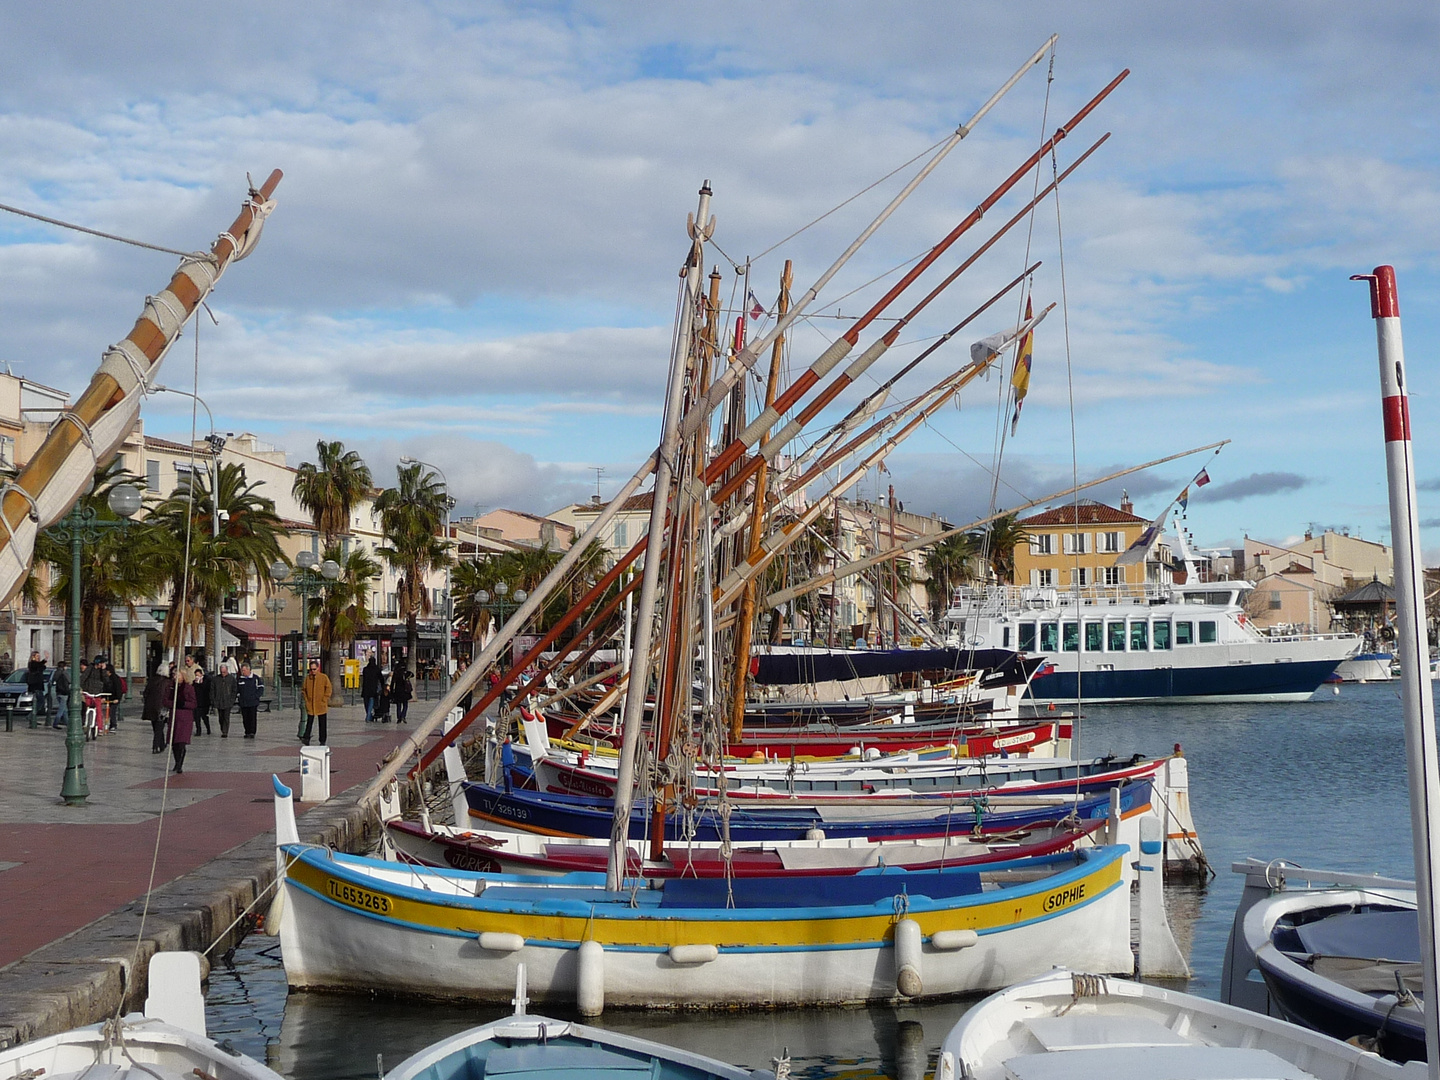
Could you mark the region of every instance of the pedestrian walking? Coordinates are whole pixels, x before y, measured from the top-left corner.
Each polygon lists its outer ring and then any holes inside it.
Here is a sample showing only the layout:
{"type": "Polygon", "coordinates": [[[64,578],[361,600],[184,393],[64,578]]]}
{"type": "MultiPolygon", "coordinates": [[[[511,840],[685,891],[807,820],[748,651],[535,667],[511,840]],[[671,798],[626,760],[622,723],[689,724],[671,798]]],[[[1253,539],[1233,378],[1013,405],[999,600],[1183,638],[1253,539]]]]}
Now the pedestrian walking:
{"type": "Polygon", "coordinates": [[[56,695],[56,702],[55,719],[51,727],[59,729],[68,727],[68,708],[71,685],[68,668],[62,666],[56,668],[53,684],[56,695]]]}
{"type": "Polygon", "coordinates": [[[196,734],[203,733],[207,735],[214,734],[209,715],[212,702],[211,686],[203,668],[196,665],[193,669],[191,684],[194,690],[195,701],[194,708],[194,729],[196,734]]]}
{"type": "Polygon", "coordinates": [[[314,720],[319,720],[319,745],[327,745],[327,726],[329,701],[332,691],[332,683],[328,676],[321,671],[319,661],[312,660],[302,688],[302,696],[307,714],[302,740],[304,745],[310,745],[314,720]]]}
{"type": "Polygon", "coordinates": [[[413,685],[408,668],[401,664],[397,664],[392,675],[391,686],[391,697],[396,709],[396,724],[402,724],[407,723],[409,701],[413,698],[413,685]]]}
{"type": "MultiPolygon", "coordinates": [[[[463,712],[468,714],[473,704],[473,691],[468,691],[460,700],[459,705],[463,712]]],[[[454,678],[457,680],[468,670],[468,663],[462,660],[458,663],[454,678]]]]}
{"type": "Polygon", "coordinates": [[[38,718],[45,711],[46,676],[46,665],[40,651],[32,651],[26,669],[25,684],[32,701],[33,716],[38,718]]]}
{"type": "Polygon", "coordinates": [[[204,675],[199,668],[186,667],[180,670],[178,677],[178,687],[173,716],[173,728],[171,740],[175,774],[182,774],[186,754],[194,731],[197,700],[195,681],[204,675]]]}
{"type": "Polygon", "coordinates": [[[152,754],[163,753],[166,743],[164,715],[168,712],[171,703],[167,691],[168,679],[160,673],[160,665],[157,661],[151,666],[142,697],[142,718],[150,723],[152,730],[152,754]]]}
{"type": "Polygon", "coordinates": [[[383,675],[376,657],[372,652],[362,672],[362,697],[365,709],[365,723],[375,722],[376,705],[383,689],[383,675]]]}
{"type": "Polygon", "coordinates": [[[104,692],[109,702],[109,731],[118,731],[122,702],[128,690],[128,684],[108,660],[105,664],[105,688],[104,692]]]}
{"type": "Polygon", "coordinates": [[[216,710],[222,738],[228,738],[231,712],[236,703],[238,690],[236,675],[232,672],[228,661],[221,661],[219,672],[211,681],[211,699],[216,710]]]}
{"type": "Polygon", "coordinates": [[[249,663],[243,663],[236,684],[237,699],[241,714],[245,739],[252,739],[256,738],[258,708],[262,697],[264,684],[260,676],[253,673],[249,663]]]}

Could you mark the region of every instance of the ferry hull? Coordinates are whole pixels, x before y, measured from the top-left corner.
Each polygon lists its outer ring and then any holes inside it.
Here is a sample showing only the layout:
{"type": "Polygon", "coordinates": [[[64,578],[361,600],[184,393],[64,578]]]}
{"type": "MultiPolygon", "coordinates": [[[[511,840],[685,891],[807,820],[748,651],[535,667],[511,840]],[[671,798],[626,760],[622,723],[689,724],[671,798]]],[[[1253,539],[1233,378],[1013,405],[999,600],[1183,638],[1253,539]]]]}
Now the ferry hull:
{"type": "Polygon", "coordinates": [[[1037,677],[1032,683],[1032,693],[1038,701],[1075,700],[1081,692],[1085,701],[1093,703],[1132,703],[1162,701],[1174,703],[1275,702],[1307,700],[1340,663],[1339,658],[1263,664],[1228,664],[1223,666],[1146,668],[1129,670],[1085,670],[1078,678],[1075,671],[1056,671],[1037,677]]]}

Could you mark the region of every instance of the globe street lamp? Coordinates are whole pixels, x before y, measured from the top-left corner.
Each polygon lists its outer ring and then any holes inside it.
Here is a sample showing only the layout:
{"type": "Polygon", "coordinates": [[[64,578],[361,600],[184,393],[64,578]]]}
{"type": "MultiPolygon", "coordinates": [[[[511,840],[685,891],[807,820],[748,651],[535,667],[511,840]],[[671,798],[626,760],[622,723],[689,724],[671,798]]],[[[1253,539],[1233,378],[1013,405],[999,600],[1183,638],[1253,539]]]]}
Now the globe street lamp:
{"type": "MultiPolygon", "coordinates": [[[[285,610],[286,602],[284,598],[277,595],[266,599],[264,603],[266,610],[272,612],[274,650],[272,659],[274,683],[277,706],[280,699],[280,675],[279,658],[278,615],[285,610]]],[[[284,568],[284,563],[277,563],[280,567],[284,568]]],[[[275,568],[271,566],[272,576],[275,568]]]]}
{"type": "Polygon", "coordinates": [[[47,530],[52,537],[63,542],[68,541],[71,549],[71,568],[69,616],[70,690],[67,706],[67,763],[62,783],[61,797],[67,805],[83,806],[89,794],[83,759],[84,738],[83,695],[80,685],[81,623],[82,590],[81,581],[81,556],[83,543],[96,543],[106,529],[128,527],[130,518],[142,508],[142,496],[138,489],[128,483],[113,487],[107,498],[107,505],[117,520],[100,519],[93,508],[77,502],[61,521],[47,530]]]}
{"type": "MultiPolygon", "coordinates": [[[[341,568],[335,560],[327,559],[322,562],[313,551],[300,551],[295,560],[297,569],[291,582],[291,568],[279,559],[269,567],[273,583],[289,590],[301,598],[301,631],[302,637],[300,663],[302,669],[307,660],[308,630],[308,603],[311,596],[319,594],[326,584],[336,581],[341,575],[341,568]]],[[[301,730],[303,738],[303,709],[301,730]]],[[[277,664],[277,688],[278,684],[278,668],[277,664]]]]}
{"type": "Polygon", "coordinates": [[[478,590],[474,595],[475,601],[483,607],[488,607],[494,610],[498,626],[504,623],[507,612],[512,612],[525,603],[529,596],[528,592],[522,588],[515,590],[513,602],[505,600],[510,591],[509,584],[502,580],[495,584],[493,602],[491,593],[484,589],[478,590]]]}
{"type": "MultiPolygon", "coordinates": [[[[452,635],[453,605],[451,598],[451,571],[448,561],[445,568],[444,607],[442,617],[444,656],[442,685],[446,692],[451,686],[452,635]]],[[[432,463],[408,456],[403,456],[398,460],[405,465],[422,465],[431,469],[439,474],[446,490],[444,532],[447,555],[451,537],[450,520],[450,511],[456,504],[451,496],[447,478],[443,470],[432,463]]],[[[417,658],[409,658],[412,665],[416,664],[417,658]]]]}

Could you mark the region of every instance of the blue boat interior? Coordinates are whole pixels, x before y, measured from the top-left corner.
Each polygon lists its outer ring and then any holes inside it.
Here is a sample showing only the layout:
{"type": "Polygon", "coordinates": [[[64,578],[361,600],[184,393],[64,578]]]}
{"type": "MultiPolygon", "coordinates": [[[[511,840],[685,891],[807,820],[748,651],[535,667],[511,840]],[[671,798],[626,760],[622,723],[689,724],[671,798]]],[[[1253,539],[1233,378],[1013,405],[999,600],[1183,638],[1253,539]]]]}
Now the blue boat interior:
{"type": "Polygon", "coordinates": [[[1368,905],[1361,908],[1320,909],[1310,918],[1283,919],[1277,922],[1271,938],[1283,952],[1308,956],[1346,957],[1406,963],[1421,963],[1417,913],[1415,909],[1368,905]]]}
{"type": "Polygon", "coordinates": [[[639,1050],[604,1045],[590,1040],[565,1035],[539,1042],[514,1042],[501,1038],[474,1043],[416,1074],[415,1080],[483,1080],[494,1077],[505,1077],[509,1080],[578,1080],[585,1077],[602,1077],[607,1080],[635,1080],[662,1078],[666,1080],[698,1080],[713,1074],[639,1050]]]}

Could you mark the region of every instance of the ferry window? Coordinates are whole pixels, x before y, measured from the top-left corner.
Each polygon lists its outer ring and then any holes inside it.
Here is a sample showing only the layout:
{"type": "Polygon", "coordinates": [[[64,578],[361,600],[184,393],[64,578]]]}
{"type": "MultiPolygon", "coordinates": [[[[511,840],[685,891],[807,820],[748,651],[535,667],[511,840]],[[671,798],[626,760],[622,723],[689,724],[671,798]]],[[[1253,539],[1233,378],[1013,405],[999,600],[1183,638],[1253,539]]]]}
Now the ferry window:
{"type": "Polygon", "coordinates": [[[1085,651],[1092,652],[1098,652],[1103,650],[1103,624],[1099,622],[1086,622],[1085,627],[1085,651]]]}
{"type": "Polygon", "coordinates": [[[1063,623],[1063,651],[1079,651],[1079,624],[1075,623],[1063,623]]]}
{"type": "Polygon", "coordinates": [[[1215,643],[1217,640],[1217,623],[1214,621],[1203,620],[1199,622],[1199,643],[1215,643]]]}
{"type": "Polygon", "coordinates": [[[1171,623],[1167,621],[1154,621],[1152,631],[1152,642],[1154,650],[1169,650],[1171,646],[1171,623]]]}
{"type": "Polygon", "coordinates": [[[1058,634],[1059,628],[1058,623],[1052,622],[1040,623],[1040,652],[1054,652],[1058,647],[1058,634]]]}
{"type": "Polygon", "coordinates": [[[1107,651],[1125,651],[1126,646],[1125,629],[1125,623],[1121,622],[1107,623],[1107,651]]]}
{"type": "Polygon", "coordinates": [[[1193,633],[1193,623],[1188,621],[1177,621],[1175,624],[1175,645],[1187,645],[1192,644],[1194,640],[1193,633]]]}
{"type": "Polygon", "coordinates": [[[1131,621],[1130,626],[1130,642],[1129,646],[1131,651],[1146,651],[1148,646],[1148,623],[1141,621],[1131,621]]]}
{"type": "Polygon", "coordinates": [[[1023,652],[1030,652],[1035,650],[1036,640],[1036,627],[1034,623],[1025,623],[1019,625],[1019,650],[1023,652]]]}
{"type": "Polygon", "coordinates": [[[1006,649],[1011,648],[1012,636],[1012,628],[1006,625],[1003,629],[1003,634],[1002,647],[1006,649]]]}

